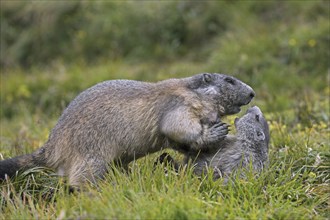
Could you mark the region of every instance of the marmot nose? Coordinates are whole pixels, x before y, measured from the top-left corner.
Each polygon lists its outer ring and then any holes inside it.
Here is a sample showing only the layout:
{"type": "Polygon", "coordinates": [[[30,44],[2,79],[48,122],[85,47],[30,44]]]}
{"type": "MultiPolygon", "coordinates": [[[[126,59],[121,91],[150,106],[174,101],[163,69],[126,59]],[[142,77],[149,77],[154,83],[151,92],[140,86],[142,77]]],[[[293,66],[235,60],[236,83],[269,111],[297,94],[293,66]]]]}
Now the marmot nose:
{"type": "Polygon", "coordinates": [[[250,93],[250,98],[253,99],[255,97],[255,93],[253,92],[250,93]]]}

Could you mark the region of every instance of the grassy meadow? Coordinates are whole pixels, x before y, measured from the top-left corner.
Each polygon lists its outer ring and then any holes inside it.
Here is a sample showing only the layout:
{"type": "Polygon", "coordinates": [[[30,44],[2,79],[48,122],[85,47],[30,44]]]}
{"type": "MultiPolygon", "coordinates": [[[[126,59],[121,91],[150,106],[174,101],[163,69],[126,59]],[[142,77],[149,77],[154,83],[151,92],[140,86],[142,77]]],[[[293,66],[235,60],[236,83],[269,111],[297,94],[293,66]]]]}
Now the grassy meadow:
{"type": "MultiPolygon", "coordinates": [[[[209,219],[330,219],[330,113],[329,30],[329,1],[316,0],[312,1],[206,1],[202,3],[194,1],[126,1],[52,1],[48,3],[36,1],[24,2],[1,1],[1,65],[0,160],[32,152],[44,144],[62,112],[71,100],[83,90],[101,81],[120,78],[149,81],[156,81],[176,77],[184,77],[203,72],[217,72],[233,75],[253,87],[257,95],[249,106],[258,105],[264,113],[269,123],[271,135],[269,154],[270,166],[257,179],[252,173],[245,179],[235,179],[232,184],[223,185],[222,180],[214,181],[208,177],[198,178],[192,174],[192,164],[175,174],[169,166],[166,176],[162,166],[154,167],[155,160],[162,152],[155,153],[130,163],[131,173],[127,174],[114,169],[98,187],[92,186],[80,193],[69,194],[64,179],[57,177],[53,171],[38,167],[25,172],[13,180],[0,183],[0,219],[209,219]]],[[[164,150],[180,160],[183,156],[171,150],[164,150]]],[[[225,121],[231,125],[236,116],[228,116],[225,121]]],[[[247,105],[238,116],[243,114],[248,107],[247,105]]]]}

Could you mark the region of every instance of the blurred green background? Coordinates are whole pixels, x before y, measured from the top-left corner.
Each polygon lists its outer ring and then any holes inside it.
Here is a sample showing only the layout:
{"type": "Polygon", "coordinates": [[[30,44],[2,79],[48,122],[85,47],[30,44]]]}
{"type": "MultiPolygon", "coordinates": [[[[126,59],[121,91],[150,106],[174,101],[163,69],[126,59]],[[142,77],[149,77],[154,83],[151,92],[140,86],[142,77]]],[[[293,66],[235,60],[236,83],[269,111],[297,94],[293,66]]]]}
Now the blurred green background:
{"type": "MultiPolygon", "coordinates": [[[[134,218],[149,219],[161,217],[171,219],[221,219],[225,218],[260,219],[328,219],[329,214],[330,148],[329,138],[330,54],[330,0],[264,1],[105,1],[14,1],[0,0],[1,21],[0,50],[1,77],[0,136],[0,159],[31,152],[44,144],[63,110],[74,97],[87,88],[101,81],[121,78],[150,81],[155,81],[176,77],[184,77],[203,72],[216,72],[230,74],[252,86],[257,94],[251,105],[258,105],[265,114],[270,126],[271,135],[270,152],[270,169],[263,178],[253,178],[248,181],[236,182],[235,187],[226,188],[212,181],[193,179],[189,175],[165,176],[162,168],[158,170],[158,176],[154,178],[152,169],[157,153],[137,161],[139,169],[144,170],[141,175],[137,170],[130,175],[117,175],[119,191],[110,180],[101,193],[95,190],[96,198],[87,193],[85,199],[56,196],[56,202],[46,203],[38,195],[38,190],[29,190],[36,180],[38,188],[56,187],[56,183],[49,184],[49,176],[17,182],[15,191],[5,185],[0,190],[1,219],[62,218],[121,218],[130,219],[134,218]],[[23,196],[33,195],[29,203],[21,202],[21,194],[14,196],[16,192],[24,192],[23,196]],[[15,203],[9,202],[12,198],[16,198],[15,203]]],[[[233,117],[226,117],[225,122],[232,124],[233,117]]]]}
{"type": "Polygon", "coordinates": [[[24,114],[45,114],[49,117],[58,117],[67,104],[81,91],[100,81],[117,78],[125,78],[150,81],[155,81],[173,77],[183,77],[202,72],[218,72],[233,75],[251,85],[257,93],[254,104],[258,104],[265,112],[281,112],[294,109],[296,121],[306,123],[329,119],[328,97],[329,93],[329,1],[324,0],[302,1],[231,1],[226,1],[1,1],[1,119],[9,119],[24,114]]]}

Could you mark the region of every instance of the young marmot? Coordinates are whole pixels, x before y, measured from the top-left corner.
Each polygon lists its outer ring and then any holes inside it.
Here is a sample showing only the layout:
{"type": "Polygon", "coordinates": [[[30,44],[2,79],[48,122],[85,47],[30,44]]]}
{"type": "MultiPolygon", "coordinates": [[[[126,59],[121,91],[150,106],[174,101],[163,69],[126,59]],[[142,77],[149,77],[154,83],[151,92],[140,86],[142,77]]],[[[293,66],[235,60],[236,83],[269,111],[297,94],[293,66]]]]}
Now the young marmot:
{"type": "MultiPolygon", "coordinates": [[[[202,150],[198,152],[194,151],[186,152],[185,163],[186,165],[190,159],[194,165],[194,173],[199,176],[206,174],[208,169],[213,169],[213,178],[217,179],[221,177],[225,178],[225,182],[227,182],[231,175],[240,169],[241,171],[241,175],[244,175],[244,170],[241,169],[247,169],[251,166],[254,171],[258,173],[261,171],[268,162],[268,148],[270,137],[268,125],[260,109],[256,106],[255,106],[248,109],[245,115],[240,118],[236,118],[235,123],[236,131],[237,131],[236,135],[229,135],[225,138],[217,143],[218,149],[212,147],[205,151],[202,150]]],[[[179,166],[169,154],[165,153],[158,158],[158,162],[166,162],[173,165],[177,170],[179,166]]]]}

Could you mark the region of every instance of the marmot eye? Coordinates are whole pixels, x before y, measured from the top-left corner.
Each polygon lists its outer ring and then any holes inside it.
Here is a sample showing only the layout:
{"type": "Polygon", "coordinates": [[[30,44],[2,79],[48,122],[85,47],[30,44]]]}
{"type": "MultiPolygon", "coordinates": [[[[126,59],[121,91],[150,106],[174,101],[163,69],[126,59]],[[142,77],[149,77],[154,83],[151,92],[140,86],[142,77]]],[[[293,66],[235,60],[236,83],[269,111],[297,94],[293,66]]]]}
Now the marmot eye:
{"type": "Polygon", "coordinates": [[[259,121],[259,115],[255,115],[256,121],[260,122],[259,121]]]}
{"type": "Polygon", "coordinates": [[[235,85],[235,82],[232,78],[226,77],[224,80],[229,83],[233,85],[235,85]]]}

